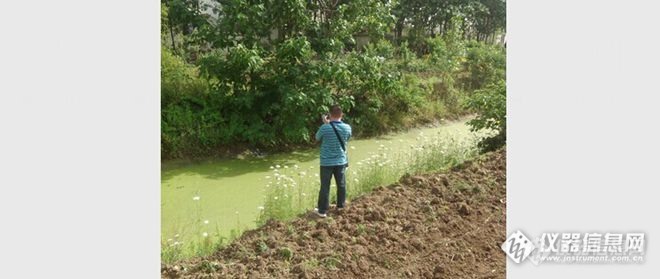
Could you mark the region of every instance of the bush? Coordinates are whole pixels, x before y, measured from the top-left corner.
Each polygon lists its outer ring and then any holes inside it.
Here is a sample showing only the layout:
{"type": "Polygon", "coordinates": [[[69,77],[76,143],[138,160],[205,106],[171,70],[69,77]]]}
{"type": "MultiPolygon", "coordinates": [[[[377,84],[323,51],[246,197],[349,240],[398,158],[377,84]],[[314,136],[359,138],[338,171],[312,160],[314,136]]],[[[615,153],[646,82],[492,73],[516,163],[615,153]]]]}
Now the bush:
{"type": "Polygon", "coordinates": [[[469,99],[467,103],[467,107],[477,112],[478,117],[468,122],[472,131],[476,131],[485,129],[495,131],[496,135],[485,138],[479,142],[479,147],[484,151],[492,151],[506,144],[506,85],[504,79],[489,85],[483,89],[476,91],[469,99]]]}
{"type": "Polygon", "coordinates": [[[350,79],[352,83],[346,84],[351,87],[346,89],[353,97],[355,106],[349,109],[351,124],[355,126],[356,135],[374,135],[401,128],[405,128],[410,119],[414,119],[416,108],[424,104],[424,92],[417,89],[417,84],[407,82],[399,71],[392,67],[388,67],[380,57],[364,54],[352,53],[346,60],[346,66],[350,70],[350,79]]]}
{"type": "Polygon", "coordinates": [[[212,91],[217,105],[216,109],[227,119],[218,129],[222,129],[227,136],[227,143],[246,143],[253,146],[270,147],[281,144],[300,144],[309,142],[322,113],[327,112],[329,106],[336,102],[346,103],[347,99],[342,96],[333,96],[330,90],[335,69],[328,68],[332,62],[318,62],[313,59],[316,54],[312,49],[310,43],[303,37],[286,39],[273,50],[266,50],[256,47],[247,47],[240,44],[224,51],[217,51],[208,55],[201,59],[202,70],[213,85],[212,91]]]}
{"type": "Polygon", "coordinates": [[[198,70],[193,66],[186,63],[180,58],[174,55],[168,50],[163,47],[161,57],[161,150],[163,157],[172,157],[181,156],[184,152],[192,150],[199,150],[202,146],[212,144],[209,140],[209,135],[204,133],[205,127],[215,120],[212,114],[206,116],[201,112],[206,111],[206,104],[208,97],[208,83],[199,77],[198,70]]]}
{"type": "Polygon", "coordinates": [[[424,60],[417,57],[416,53],[410,50],[409,46],[408,41],[403,41],[395,53],[398,60],[398,69],[402,71],[411,72],[422,72],[426,71],[430,68],[428,63],[424,60]]]}
{"type": "Polygon", "coordinates": [[[489,45],[479,42],[472,41],[467,44],[467,52],[464,70],[468,74],[464,77],[463,82],[469,90],[474,90],[482,88],[486,85],[505,79],[506,58],[504,48],[493,45],[489,45]]]}
{"type": "Polygon", "coordinates": [[[427,39],[427,43],[430,49],[430,54],[429,61],[432,66],[437,70],[444,72],[450,72],[454,70],[454,66],[455,60],[448,48],[444,40],[440,37],[436,37],[427,39]]]}
{"type": "MultiPolygon", "coordinates": [[[[441,37],[428,40],[432,53],[421,59],[408,49],[405,40],[398,49],[384,39],[368,45],[364,52],[332,53],[317,53],[308,39],[302,35],[286,39],[268,49],[256,45],[248,46],[238,43],[233,46],[209,52],[199,59],[199,69],[163,49],[162,98],[162,158],[173,158],[202,155],[221,146],[237,145],[270,149],[281,146],[309,144],[320,122],[319,118],[333,103],[340,103],[346,114],[345,121],[354,126],[355,136],[369,136],[407,128],[419,123],[431,122],[438,118],[454,118],[466,112],[460,104],[466,96],[455,81],[456,71],[464,56],[456,47],[464,44],[455,42],[448,43],[441,37]],[[417,78],[401,72],[417,72],[417,78]]],[[[495,48],[472,43],[470,65],[463,66],[474,87],[484,82],[503,75],[503,65],[489,65],[490,61],[503,54],[495,48]]]]}
{"type": "Polygon", "coordinates": [[[384,40],[379,40],[378,42],[370,44],[366,46],[366,53],[371,55],[378,56],[382,57],[386,59],[390,59],[394,58],[395,50],[396,50],[394,46],[387,40],[382,39],[384,40]]]}

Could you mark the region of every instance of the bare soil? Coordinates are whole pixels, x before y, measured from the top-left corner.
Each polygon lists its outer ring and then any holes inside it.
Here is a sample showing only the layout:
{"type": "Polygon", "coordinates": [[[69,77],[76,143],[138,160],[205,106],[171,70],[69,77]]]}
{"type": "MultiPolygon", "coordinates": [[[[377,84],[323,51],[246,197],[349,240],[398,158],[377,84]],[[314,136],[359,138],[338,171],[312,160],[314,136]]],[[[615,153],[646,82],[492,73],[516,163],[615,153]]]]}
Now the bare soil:
{"type": "Polygon", "coordinates": [[[377,189],[371,194],[354,199],[344,211],[330,210],[328,218],[322,219],[309,212],[289,222],[271,221],[262,227],[245,233],[230,245],[210,256],[162,266],[162,278],[404,278],[504,278],[506,265],[505,255],[498,246],[505,240],[506,202],[506,152],[502,149],[465,163],[449,172],[402,177],[398,183],[377,189]]]}

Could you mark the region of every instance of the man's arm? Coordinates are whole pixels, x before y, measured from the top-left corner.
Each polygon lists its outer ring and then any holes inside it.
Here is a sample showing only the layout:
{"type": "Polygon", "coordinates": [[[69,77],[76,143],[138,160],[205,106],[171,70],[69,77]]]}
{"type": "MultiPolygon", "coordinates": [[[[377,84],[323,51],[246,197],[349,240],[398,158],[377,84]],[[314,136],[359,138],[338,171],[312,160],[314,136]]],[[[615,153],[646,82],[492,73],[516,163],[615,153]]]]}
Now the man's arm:
{"type": "MultiPolygon", "coordinates": [[[[322,132],[321,132],[324,125],[322,125],[317,132],[315,138],[316,136],[316,141],[321,141],[323,136],[322,132]]],[[[323,115],[322,118],[322,122],[323,120],[324,124],[328,124],[330,121],[327,115],[323,115]]]]}
{"type": "Polygon", "coordinates": [[[323,133],[322,135],[322,132],[323,124],[318,130],[316,133],[316,137],[315,135],[316,141],[321,141],[323,133]]]}

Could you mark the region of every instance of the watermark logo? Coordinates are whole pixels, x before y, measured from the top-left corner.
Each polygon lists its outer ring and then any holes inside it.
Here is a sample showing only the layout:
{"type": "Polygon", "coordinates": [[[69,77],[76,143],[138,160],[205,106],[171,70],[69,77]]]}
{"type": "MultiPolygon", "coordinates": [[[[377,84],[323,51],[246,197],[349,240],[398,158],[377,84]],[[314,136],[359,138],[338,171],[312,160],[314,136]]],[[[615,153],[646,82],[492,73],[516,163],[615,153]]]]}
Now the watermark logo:
{"type": "Polygon", "coordinates": [[[506,254],[516,263],[519,263],[526,259],[532,252],[536,248],[530,239],[527,238],[522,232],[518,230],[514,233],[510,235],[501,247],[506,254]]]}
{"type": "Polygon", "coordinates": [[[609,264],[642,263],[644,258],[646,239],[644,233],[637,232],[621,233],[609,233],[590,232],[586,233],[572,232],[553,232],[543,233],[533,242],[519,230],[507,237],[501,248],[516,264],[528,259],[534,264],[547,263],[600,263],[609,264]]]}

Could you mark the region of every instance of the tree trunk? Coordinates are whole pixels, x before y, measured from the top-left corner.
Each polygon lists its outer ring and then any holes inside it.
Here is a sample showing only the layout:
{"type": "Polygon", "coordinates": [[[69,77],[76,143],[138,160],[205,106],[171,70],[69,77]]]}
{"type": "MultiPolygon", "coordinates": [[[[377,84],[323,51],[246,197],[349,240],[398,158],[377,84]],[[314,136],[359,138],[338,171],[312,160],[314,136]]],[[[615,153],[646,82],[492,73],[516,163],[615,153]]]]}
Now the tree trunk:
{"type": "Polygon", "coordinates": [[[398,18],[395,28],[395,41],[399,44],[400,44],[402,37],[402,32],[404,27],[404,23],[405,19],[403,17],[399,19],[398,18]]]}
{"type": "Polygon", "coordinates": [[[175,44],[174,33],[172,24],[171,17],[168,12],[168,24],[169,26],[172,43],[173,54],[174,52],[176,55],[176,48],[175,44]]]}

